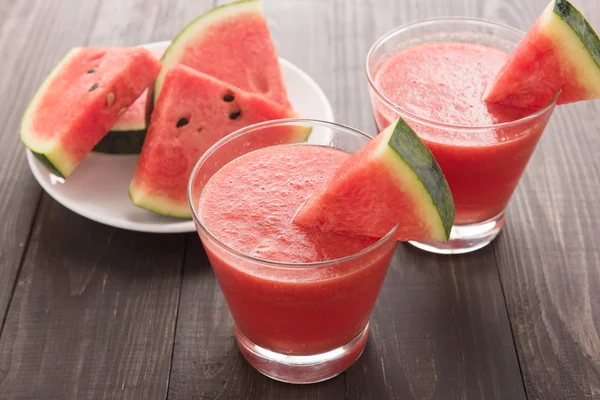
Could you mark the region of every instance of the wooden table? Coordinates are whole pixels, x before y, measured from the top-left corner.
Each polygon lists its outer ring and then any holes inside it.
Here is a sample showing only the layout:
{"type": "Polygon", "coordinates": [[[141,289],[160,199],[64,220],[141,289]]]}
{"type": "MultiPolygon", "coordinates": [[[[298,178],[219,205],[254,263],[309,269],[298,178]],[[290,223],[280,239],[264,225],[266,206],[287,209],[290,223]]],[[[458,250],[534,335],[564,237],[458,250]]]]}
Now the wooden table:
{"type": "MultiPolygon", "coordinates": [[[[196,234],[178,235],[141,234],[103,226],[72,213],[42,192],[26,165],[24,148],[18,137],[20,117],[41,80],[70,47],[89,45],[130,45],[172,38],[187,22],[213,5],[213,0],[0,0],[0,91],[2,95],[0,149],[0,212],[2,243],[0,250],[0,399],[525,399],[600,399],[600,101],[561,107],[556,111],[511,202],[504,231],[491,246],[470,255],[447,257],[428,254],[400,243],[374,311],[370,341],[364,356],[342,375],[317,385],[295,386],[272,381],[250,368],[237,351],[232,334],[232,320],[196,234]]],[[[364,59],[371,42],[394,26],[421,18],[450,15],[482,17],[527,30],[547,0],[263,0],[278,52],[313,76],[332,101],[337,120],[370,132],[374,131],[364,75],[364,59]]],[[[588,15],[592,24],[600,29],[597,0],[574,0],[588,15]]]]}

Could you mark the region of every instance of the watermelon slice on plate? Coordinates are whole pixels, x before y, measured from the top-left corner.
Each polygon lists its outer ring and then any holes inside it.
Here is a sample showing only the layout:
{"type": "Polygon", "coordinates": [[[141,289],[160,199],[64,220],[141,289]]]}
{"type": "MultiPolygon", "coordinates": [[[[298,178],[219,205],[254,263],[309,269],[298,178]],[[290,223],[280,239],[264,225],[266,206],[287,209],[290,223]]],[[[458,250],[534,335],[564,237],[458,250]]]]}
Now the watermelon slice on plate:
{"type": "MultiPolygon", "coordinates": [[[[187,182],[193,167],[202,154],[211,146],[229,133],[248,125],[268,120],[298,116],[295,112],[259,96],[242,90],[185,66],[181,65],[170,69],[164,80],[161,93],[153,113],[145,142],[129,190],[130,197],[135,205],[159,214],[185,218],[192,218],[187,201],[187,182]]],[[[305,141],[309,133],[306,129],[291,128],[280,132],[277,139],[283,143],[305,141]]]]}
{"type": "Polygon", "coordinates": [[[155,105],[160,94],[166,74],[176,65],[183,64],[246,91],[263,96],[286,107],[290,106],[285,85],[283,81],[277,56],[266,21],[263,14],[260,1],[256,0],[242,0],[217,7],[193,20],[180,32],[162,57],[163,68],[154,85],[153,99],[155,105]]]}
{"type": "Polygon", "coordinates": [[[38,89],[24,114],[21,125],[21,138],[25,145],[53,172],[65,178],[69,176],[82,160],[111,128],[117,120],[155,79],[160,70],[160,63],[148,50],[140,48],[73,48],[58,64],[38,89]]]}
{"type": "MultiPolygon", "coordinates": [[[[102,138],[100,142],[94,147],[93,151],[96,152],[114,154],[140,154],[147,129],[147,120],[145,115],[148,90],[147,88],[124,113],[119,118],[108,134],[102,138]]],[[[164,48],[159,48],[155,49],[149,49],[156,58],[160,59],[164,53],[164,48]]]]}
{"type": "Polygon", "coordinates": [[[429,150],[409,126],[399,118],[348,159],[334,172],[329,180],[312,195],[300,209],[293,220],[295,224],[334,232],[380,238],[386,235],[397,224],[396,236],[398,240],[441,241],[448,239],[454,219],[455,209],[449,186],[438,164],[429,150]]]}
{"type": "Polygon", "coordinates": [[[557,100],[557,105],[600,98],[600,40],[594,30],[580,12],[566,0],[552,0],[518,46],[492,83],[487,88],[484,99],[489,102],[499,102],[519,107],[536,109],[547,105],[559,91],[561,92],[557,100]]]}
{"type": "Polygon", "coordinates": [[[96,152],[114,154],[140,154],[147,129],[145,114],[147,95],[147,89],[142,94],[125,112],[118,120],[107,135],[103,137],[99,143],[94,147],[93,151],[96,152]]]}
{"type": "MultiPolygon", "coordinates": [[[[115,156],[92,152],[84,159],[75,172],[67,180],[62,180],[52,173],[35,157],[31,151],[27,151],[27,160],[34,177],[48,194],[63,206],[84,217],[105,224],[119,228],[137,231],[158,233],[195,232],[194,222],[190,219],[172,218],[157,214],[135,206],[128,195],[128,190],[140,155],[115,156]]],[[[316,82],[302,70],[285,59],[280,59],[283,74],[289,93],[290,99],[293,103],[296,111],[306,117],[333,121],[334,116],[328,99],[316,82]]],[[[149,49],[166,49],[171,42],[145,43],[142,47],[149,49]]]]}

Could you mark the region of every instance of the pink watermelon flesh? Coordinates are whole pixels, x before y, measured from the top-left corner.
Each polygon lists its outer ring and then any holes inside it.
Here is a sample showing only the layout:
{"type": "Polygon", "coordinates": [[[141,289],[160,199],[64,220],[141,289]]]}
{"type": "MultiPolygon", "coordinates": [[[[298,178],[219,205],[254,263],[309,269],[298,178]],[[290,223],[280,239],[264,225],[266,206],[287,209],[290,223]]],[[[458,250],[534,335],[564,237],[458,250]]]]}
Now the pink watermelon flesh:
{"type": "Polygon", "coordinates": [[[163,57],[163,69],[156,83],[154,97],[155,103],[160,92],[163,79],[168,70],[178,64],[182,64],[235,86],[245,91],[261,95],[283,106],[290,107],[277,56],[259,0],[245,0],[231,3],[216,8],[199,17],[188,25],[174,40],[163,57]]]}
{"type": "Polygon", "coordinates": [[[160,62],[147,50],[139,48],[77,48],[70,51],[44,82],[32,100],[23,118],[21,129],[21,137],[26,146],[50,167],[65,178],[69,176],[81,161],[110,129],[119,117],[141,94],[154,81],[160,70],[160,62]]]}
{"type": "Polygon", "coordinates": [[[594,99],[600,96],[600,49],[597,36],[582,15],[564,0],[557,0],[550,3],[531,29],[517,46],[510,58],[493,81],[488,87],[484,96],[484,101],[502,103],[524,108],[539,109],[547,105],[560,92],[556,104],[563,104],[594,99]],[[576,32],[566,21],[576,21],[574,24],[580,32],[576,32]],[[585,38],[587,43],[583,42],[579,35],[585,38]]]}
{"type": "Polygon", "coordinates": [[[148,91],[146,89],[125,112],[124,114],[120,116],[116,124],[111,129],[111,131],[125,131],[146,130],[145,111],[148,91]]]}
{"type": "MultiPolygon", "coordinates": [[[[156,213],[185,218],[191,218],[186,195],[187,182],[193,167],[204,152],[211,146],[229,133],[251,124],[274,119],[296,117],[296,113],[262,97],[239,89],[229,84],[193,70],[185,66],[178,66],[171,69],[166,76],[161,93],[153,113],[146,138],[130,188],[130,196],[135,204],[156,213]]],[[[279,132],[277,139],[287,143],[305,140],[308,132],[289,128],[279,132]]]]}
{"type": "Polygon", "coordinates": [[[326,183],[319,188],[299,210],[294,218],[294,223],[300,226],[319,228],[325,231],[377,238],[381,238],[397,225],[396,236],[397,240],[443,241],[448,239],[455,212],[450,190],[439,166],[427,148],[407,125],[401,120],[397,120],[339,166],[326,183]]]}
{"type": "MultiPolygon", "coordinates": [[[[111,131],[129,131],[146,130],[146,120],[145,116],[147,95],[148,95],[148,90],[146,89],[125,112],[124,114],[119,117],[116,124],[112,127],[111,131]]],[[[162,48],[158,50],[150,50],[153,55],[159,60],[165,52],[162,48]]]]}

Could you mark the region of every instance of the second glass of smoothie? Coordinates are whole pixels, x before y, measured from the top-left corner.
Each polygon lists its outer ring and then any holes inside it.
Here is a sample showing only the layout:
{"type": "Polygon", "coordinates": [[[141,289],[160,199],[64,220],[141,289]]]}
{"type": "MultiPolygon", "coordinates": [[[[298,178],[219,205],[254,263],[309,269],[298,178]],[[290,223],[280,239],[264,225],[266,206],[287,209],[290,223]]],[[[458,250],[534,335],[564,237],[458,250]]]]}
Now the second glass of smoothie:
{"type": "Polygon", "coordinates": [[[415,246],[433,252],[448,254],[470,252],[488,245],[498,234],[503,225],[505,209],[546,126],[555,106],[554,100],[540,111],[483,102],[482,97],[486,87],[505,63],[510,53],[524,36],[524,32],[491,22],[462,18],[446,18],[426,20],[400,27],[384,35],[372,46],[367,57],[366,69],[370,95],[377,128],[381,131],[399,116],[409,124],[427,145],[440,165],[452,192],[456,208],[455,222],[449,242],[430,243],[410,242],[415,246]]]}
{"type": "Polygon", "coordinates": [[[343,161],[369,141],[369,135],[332,123],[308,120],[279,120],[254,125],[231,134],[210,148],[199,161],[190,178],[188,196],[199,235],[235,322],[235,334],[240,351],[252,366],[269,377],[290,383],[312,383],[330,378],[344,371],[360,356],[367,342],[369,319],[396,246],[395,228],[380,240],[325,232],[298,226],[292,222],[296,212],[317,187],[326,180],[343,161]],[[280,138],[289,137],[290,129],[311,131],[305,143],[282,144],[280,138]]]}

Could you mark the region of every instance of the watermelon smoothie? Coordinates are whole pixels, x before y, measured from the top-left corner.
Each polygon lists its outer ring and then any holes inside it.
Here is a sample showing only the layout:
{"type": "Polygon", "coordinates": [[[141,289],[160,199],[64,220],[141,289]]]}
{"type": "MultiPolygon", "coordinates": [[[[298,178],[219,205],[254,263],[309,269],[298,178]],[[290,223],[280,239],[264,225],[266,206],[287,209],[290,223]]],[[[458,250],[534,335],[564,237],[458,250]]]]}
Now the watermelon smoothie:
{"type": "Polygon", "coordinates": [[[367,72],[376,125],[379,132],[400,116],[414,129],[431,151],[441,167],[450,187],[456,207],[455,225],[449,242],[417,245],[427,250],[443,253],[458,253],[476,250],[488,244],[499,233],[504,221],[504,211],[541,136],[555,106],[554,102],[541,110],[524,109],[505,105],[487,103],[482,100],[487,84],[495,77],[524,33],[502,26],[480,21],[461,19],[427,20],[400,28],[386,35],[373,46],[367,60],[367,72]]]}
{"type": "Polygon", "coordinates": [[[298,226],[292,222],[296,212],[321,183],[353,152],[368,141],[368,136],[333,124],[313,122],[321,130],[313,128],[310,141],[322,139],[324,145],[304,144],[266,144],[265,137],[281,137],[281,129],[289,129],[291,123],[268,122],[247,128],[229,136],[209,150],[193,172],[189,188],[190,200],[199,234],[235,322],[235,334],[241,352],[252,365],[267,376],[287,382],[304,383],[320,381],[339,374],[360,356],[366,343],[369,319],[396,245],[392,232],[378,241],[371,238],[341,235],[298,226]],[[332,134],[335,146],[325,143],[332,134]]]}

